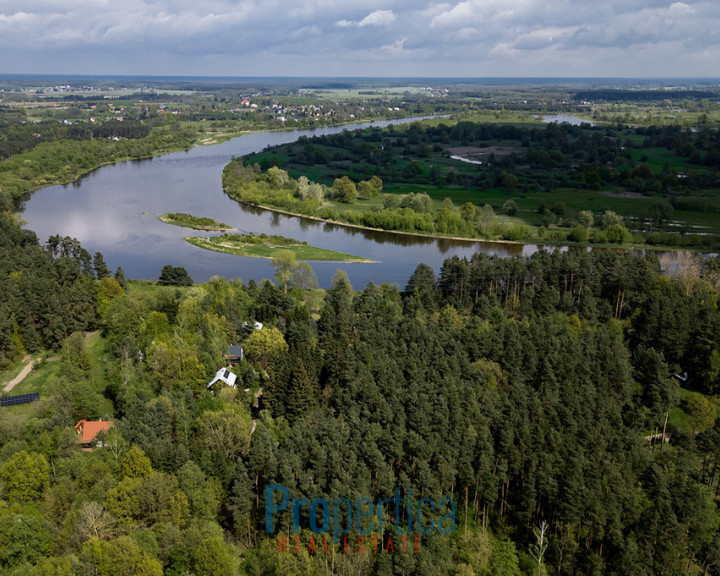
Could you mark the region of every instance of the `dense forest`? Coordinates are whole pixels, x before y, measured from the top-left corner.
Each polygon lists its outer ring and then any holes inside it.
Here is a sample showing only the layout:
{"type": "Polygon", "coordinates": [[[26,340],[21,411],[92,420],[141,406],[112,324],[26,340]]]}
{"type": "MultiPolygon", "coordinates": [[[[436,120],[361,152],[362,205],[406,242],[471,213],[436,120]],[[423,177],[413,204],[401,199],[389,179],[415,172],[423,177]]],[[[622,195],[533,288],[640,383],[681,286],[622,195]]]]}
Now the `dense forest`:
{"type": "MultiPolygon", "coordinates": [[[[58,350],[59,369],[34,408],[0,407],[0,565],[3,574],[464,574],[719,574],[720,566],[717,501],[720,428],[714,396],[720,388],[718,260],[676,259],[674,279],[663,275],[658,257],[621,251],[542,251],[529,258],[449,258],[437,277],[430,267],[420,264],[403,289],[370,284],[355,292],[341,271],[327,292],[215,278],[200,286],[135,289],[71,239],[53,238],[44,247],[7,217],[3,221],[3,301],[2,349],[6,364],[40,347],[58,350]],[[300,534],[292,533],[291,515],[278,515],[271,534],[266,534],[265,487],[285,485],[293,498],[391,499],[451,498],[455,505],[454,532],[422,534],[417,551],[400,549],[401,528],[392,521],[358,552],[359,527],[349,533],[353,547],[312,545],[307,506],[299,509],[300,534]],[[92,452],[81,451],[72,428],[78,420],[108,417],[115,423],[92,452]],[[231,345],[244,345],[244,359],[234,366],[238,387],[207,386],[231,345]],[[102,353],[90,354],[82,331],[101,330],[102,353]],[[667,423],[668,444],[643,439],[663,426],[667,413],[684,415],[667,423]]],[[[439,519],[426,509],[423,522],[439,519]]]]}
{"type": "Polygon", "coordinates": [[[24,353],[56,348],[73,332],[89,330],[97,324],[97,307],[98,289],[95,280],[109,274],[102,255],[97,252],[94,257],[74,239],[53,237],[44,250],[33,232],[20,229],[10,212],[0,213],[0,295],[0,369],[4,369],[21,358],[24,353]]]}
{"type": "Polygon", "coordinates": [[[281,145],[246,158],[249,163],[258,161],[263,169],[276,165],[284,168],[306,166],[328,166],[330,170],[320,172],[324,181],[347,174],[356,179],[378,175],[383,181],[425,184],[455,184],[480,189],[499,186],[523,189],[565,186],[577,188],[629,183],[639,192],[646,190],[659,194],[684,195],[687,191],[717,184],[717,177],[696,168],[703,167],[720,168],[720,136],[718,130],[710,128],[694,131],[680,127],[620,128],[615,127],[550,123],[545,125],[495,124],[462,121],[458,123],[430,125],[417,123],[385,129],[373,128],[324,136],[302,137],[296,143],[281,145]],[[690,164],[688,178],[678,183],[676,161],[659,171],[651,170],[646,158],[633,166],[633,149],[663,148],[690,164]],[[485,168],[443,160],[458,146],[475,146],[486,157],[485,168]],[[514,182],[506,180],[508,172],[518,179],[514,182]]]}

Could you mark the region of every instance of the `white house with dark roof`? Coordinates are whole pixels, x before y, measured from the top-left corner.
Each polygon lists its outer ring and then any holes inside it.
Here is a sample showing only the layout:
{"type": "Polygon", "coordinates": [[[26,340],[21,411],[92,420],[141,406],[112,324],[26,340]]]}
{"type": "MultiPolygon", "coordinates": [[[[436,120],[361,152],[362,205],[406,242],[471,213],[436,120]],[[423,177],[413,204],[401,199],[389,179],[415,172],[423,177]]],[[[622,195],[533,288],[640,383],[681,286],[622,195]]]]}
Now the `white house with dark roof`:
{"type": "Polygon", "coordinates": [[[207,389],[211,389],[214,384],[218,382],[222,382],[229,386],[234,387],[236,386],[236,382],[237,376],[228,369],[224,367],[218,370],[213,380],[208,384],[207,389]]]}

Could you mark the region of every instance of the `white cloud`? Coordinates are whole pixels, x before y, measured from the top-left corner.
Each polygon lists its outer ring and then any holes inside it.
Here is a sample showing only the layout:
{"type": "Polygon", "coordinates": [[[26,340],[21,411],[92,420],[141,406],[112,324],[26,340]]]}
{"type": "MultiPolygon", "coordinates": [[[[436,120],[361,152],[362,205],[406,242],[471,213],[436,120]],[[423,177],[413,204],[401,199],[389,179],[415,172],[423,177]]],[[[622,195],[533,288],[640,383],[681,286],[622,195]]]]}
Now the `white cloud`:
{"type": "Polygon", "coordinates": [[[476,20],[471,1],[465,1],[456,5],[451,9],[443,12],[435,17],[431,22],[431,27],[440,27],[465,25],[472,20],[476,20]]]}
{"type": "Polygon", "coordinates": [[[371,13],[358,23],[358,27],[371,26],[369,25],[378,26],[386,26],[395,21],[396,17],[392,10],[377,10],[371,13]]]}
{"type": "Polygon", "coordinates": [[[404,45],[408,40],[406,37],[401,39],[397,40],[393,43],[382,47],[381,50],[389,54],[395,55],[399,54],[404,51],[404,45]]]}
{"type": "Polygon", "coordinates": [[[664,75],[716,75],[720,57],[720,15],[715,0],[610,0],[385,0],[365,0],[361,5],[345,0],[297,0],[289,6],[286,0],[124,0],[120,3],[103,0],[5,0],[0,3],[0,46],[5,72],[41,72],[114,73],[107,62],[114,62],[126,73],[173,69],[189,74],[256,74],[269,69],[275,74],[301,75],[310,71],[345,70],[352,61],[354,74],[406,75],[413,74],[461,76],[471,74],[508,75],[648,75],[650,70],[662,70],[664,75]],[[65,70],[52,67],[60,60],[65,70]]]}
{"type": "Polygon", "coordinates": [[[354,27],[363,28],[369,26],[379,26],[381,27],[390,25],[396,20],[396,16],[392,10],[376,10],[359,21],[355,21],[344,19],[339,20],[335,22],[335,26],[345,28],[354,27]]]}
{"type": "Polygon", "coordinates": [[[676,17],[681,16],[693,14],[696,12],[695,8],[685,3],[681,2],[676,2],[671,4],[667,12],[672,16],[676,17]]]}

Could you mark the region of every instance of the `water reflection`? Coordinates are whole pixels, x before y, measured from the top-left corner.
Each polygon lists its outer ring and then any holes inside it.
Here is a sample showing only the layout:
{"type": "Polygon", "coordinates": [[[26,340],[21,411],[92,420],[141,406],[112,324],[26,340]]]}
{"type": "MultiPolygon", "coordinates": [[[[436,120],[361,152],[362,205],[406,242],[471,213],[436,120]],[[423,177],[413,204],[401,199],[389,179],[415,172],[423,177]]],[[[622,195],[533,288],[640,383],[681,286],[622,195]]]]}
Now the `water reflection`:
{"type": "Polygon", "coordinates": [[[183,237],[201,233],[161,223],[156,217],[166,212],[185,212],[223,222],[243,232],[278,234],[299,239],[312,245],[374,259],[376,264],[311,263],[322,285],[328,287],[337,268],[346,270],[353,284],[359,288],[372,281],[377,284],[386,282],[403,287],[418,264],[423,261],[438,271],[444,259],[455,254],[468,257],[477,252],[506,256],[533,253],[537,246],[471,242],[448,239],[434,240],[428,238],[352,228],[270,212],[239,204],[223,193],[221,182],[222,169],[232,158],[261,150],[267,146],[293,141],[301,136],[328,134],[371,125],[365,122],[361,125],[300,131],[251,134],[209,147],[200,147],[151,159],[109,165],[89,173],[70,185],[50,187],[37,192],[25,202],[24,217],[43,243],[52,233],[77,237],[90,252],[102,251],[110,267],[122,266],[127,277],[156,279],[165,264],[184,265],[196,282],[206,281],[212,275],[257,280],[274,277],[269,261],[206,251],[188,244],[183,237]]]}

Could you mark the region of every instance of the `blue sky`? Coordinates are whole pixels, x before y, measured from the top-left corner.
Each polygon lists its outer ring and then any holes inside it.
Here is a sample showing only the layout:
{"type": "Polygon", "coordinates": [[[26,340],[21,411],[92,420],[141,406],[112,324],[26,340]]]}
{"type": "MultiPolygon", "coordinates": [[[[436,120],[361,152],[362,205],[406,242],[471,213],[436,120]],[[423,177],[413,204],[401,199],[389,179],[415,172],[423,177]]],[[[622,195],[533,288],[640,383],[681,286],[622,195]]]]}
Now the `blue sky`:
{"type": "Polygon", "coordinates": [[[273,76],[391,76],[460,77],[508,76],[619,77],[720,77],[720,9],[716,1],[612,0],[472,0],[457,2],[414,0],[346,2],[325,0],[4,0],[0,5],[0,73],[273,76]]]}

